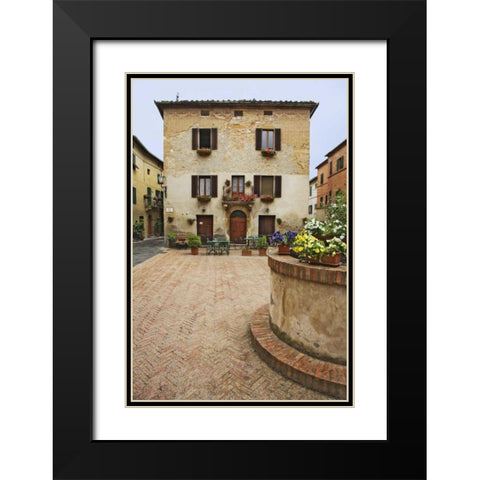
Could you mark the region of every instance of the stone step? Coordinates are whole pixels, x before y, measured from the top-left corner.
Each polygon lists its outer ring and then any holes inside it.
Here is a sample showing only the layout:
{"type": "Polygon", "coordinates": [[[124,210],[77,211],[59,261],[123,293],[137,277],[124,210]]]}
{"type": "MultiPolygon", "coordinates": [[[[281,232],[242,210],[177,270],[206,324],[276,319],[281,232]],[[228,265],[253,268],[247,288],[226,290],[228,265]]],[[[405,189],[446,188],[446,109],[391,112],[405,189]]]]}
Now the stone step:
{"type": "Polygon", "coordinates": [[[314,358],[292,347],[278,338],[270,328],[268,304],[255,311],[250,325],[253,347],[260,357],[273,369],[296,382],[306,387],[340,399],[346,399],[346,385],[347,371],[346,366],[336,364],[314,358]]]}

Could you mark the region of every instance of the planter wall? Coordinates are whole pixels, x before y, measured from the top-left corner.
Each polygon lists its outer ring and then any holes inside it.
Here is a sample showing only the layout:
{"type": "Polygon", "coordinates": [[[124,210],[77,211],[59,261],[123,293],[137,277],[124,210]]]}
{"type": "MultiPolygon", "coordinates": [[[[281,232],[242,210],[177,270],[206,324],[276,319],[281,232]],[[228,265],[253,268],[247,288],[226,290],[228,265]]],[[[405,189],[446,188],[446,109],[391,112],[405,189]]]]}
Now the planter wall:
{"type": "Polygon", "coordinates": [[[317,358],[345,365],[347,354],[347,274],[346,267],[342,266],[335,268],[302,264],[292,257],[273,254],[269,250],[268,261],[271,271],[271,300],[269,309],[271,326],[272,330],[285,342],[301,351],[317,358]]]}

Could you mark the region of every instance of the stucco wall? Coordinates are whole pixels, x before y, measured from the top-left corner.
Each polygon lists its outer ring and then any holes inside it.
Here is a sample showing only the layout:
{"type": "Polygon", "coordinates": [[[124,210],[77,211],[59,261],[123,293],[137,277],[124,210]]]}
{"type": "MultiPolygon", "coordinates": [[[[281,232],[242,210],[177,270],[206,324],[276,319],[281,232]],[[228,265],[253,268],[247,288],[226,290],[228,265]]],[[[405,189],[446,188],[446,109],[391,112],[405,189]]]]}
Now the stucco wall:
{"type": "Polygon", "coordinates": [[[269,264],[271,268],[271,290],[270,319],[273,331],[283,340],[298,349],[318,358],[335,362],[346,365],[347,351],[347,308],[346,271],[342,268],[338,269],[299,264],[298,260],[289,257],[269,253],[269,264]]]}

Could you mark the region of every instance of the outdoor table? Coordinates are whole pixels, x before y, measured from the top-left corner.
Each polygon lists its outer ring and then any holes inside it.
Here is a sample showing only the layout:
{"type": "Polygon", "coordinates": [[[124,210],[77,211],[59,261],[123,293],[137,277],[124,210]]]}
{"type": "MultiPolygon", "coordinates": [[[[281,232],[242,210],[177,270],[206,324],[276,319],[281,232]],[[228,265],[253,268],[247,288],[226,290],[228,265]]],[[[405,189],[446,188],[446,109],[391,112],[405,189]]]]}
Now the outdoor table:
{"type": "Polygon", "coordinates": [[[223,238],[219,238],[221,239],[217,239],[209,240],[207,242],[207,254],[213,253],[214,254],[222,254],[223,252],[227,253],[228,256],[229,253],[230,245],[229,241],[223,238]]]}
{"type": "Polygon", "coordinates": [[[257,246],[257,242],[259,239],[259,237],[257,236],[249,236],[251,237],[246,237],[246,246],[252,248],[256,248],[257,246]]]}

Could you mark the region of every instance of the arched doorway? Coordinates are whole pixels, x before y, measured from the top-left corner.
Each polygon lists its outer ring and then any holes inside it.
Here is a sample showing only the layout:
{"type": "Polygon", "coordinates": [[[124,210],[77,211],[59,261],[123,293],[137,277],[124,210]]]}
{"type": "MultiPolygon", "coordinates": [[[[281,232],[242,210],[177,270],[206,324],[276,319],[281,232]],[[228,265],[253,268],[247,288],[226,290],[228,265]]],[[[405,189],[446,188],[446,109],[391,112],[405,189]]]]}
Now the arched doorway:
{"type": "Polygon", "coordinates": [[[246,214],[240,210],[236,210],[231,213],[230,218],[230,241],[234,243],[245,243],[246,231],[247,223],[246,214]]]}

